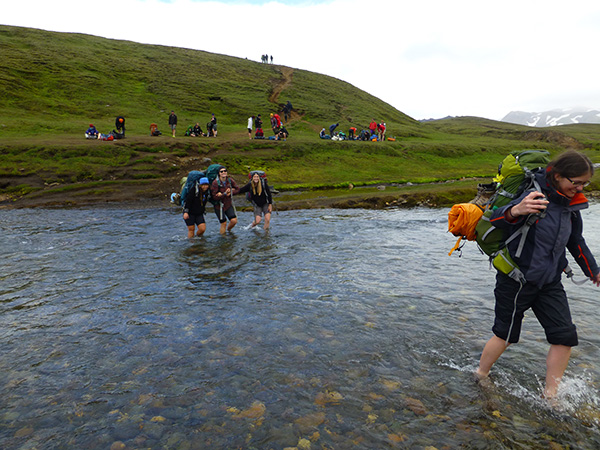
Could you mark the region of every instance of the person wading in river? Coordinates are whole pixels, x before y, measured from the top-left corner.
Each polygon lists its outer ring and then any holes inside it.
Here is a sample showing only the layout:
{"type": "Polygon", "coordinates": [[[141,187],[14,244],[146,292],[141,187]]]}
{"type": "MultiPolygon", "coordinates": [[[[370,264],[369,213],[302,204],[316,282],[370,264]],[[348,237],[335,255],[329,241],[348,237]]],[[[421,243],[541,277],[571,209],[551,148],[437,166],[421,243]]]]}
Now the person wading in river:
{"type": "Polygon", "coordinates": [[[220,223],[220,233],[224,234],[234,228],[237,223],[236,211],[231,197],[239,192],[239,188],[235,181],[227,175],[227,169],[221,166],[218,177],[213,182],[211,186],[211,192],[213,199],[219,200],[215,207],[215,211],[220,223]],[[227,226],[227,221],[229,218],[229,223],[227,226]]]}
{"type": "Polygon", "coordinates": [[[239,193],[249,192],[249,198],[254,207],[255,220],[251,223],[250,228],[254,227],[260,223],[263,215],[264,215],[264,225],[263,227],[265,231],[269,229],[272,210],[272,195],[267,182],[266,179],[261,179],[259,173],[254,172],[251,181],[241,188],[240,188],[239,193]]]}
{"type": "Polygon", "coordinates": [[[184,202],[183,217],[188,229],[188,238],[193,238],[195,233],[195,228],[197,224],[197,236],[202,236],[206,230],[206,225],[204,216],[206,204],[210,195],[209,190],[209,182],[208,178],[204,177],[198,181],[198,186],[193,189],[189,189],[184,202]]]}
{"type": "Polygon", "coordinates": [[[520,197],[494,211],[490,219],[495,227],[507,230],[509,236],[532,214],[542,214],[528,231],[520,259],[513,257],[521,239],[515,239],[508,244],[509,251],[525,276],[525,282],[519,282],[500,272],[497,273],[495,292],[495,320],[492,330],[494,335],[485,345],[476,374],[481,379],[487,377],[493,365],[509,345],[518,342],[523,316],[530,307],[544,329],[550,347],[546,361],[547,370],[544,396],[549,399],[554,398],[569,361],[572,347],[578,345],[576,328],[572,321],[567,297],[561,282],[562,272],[567,268],[566,249],[570,252],[587,277],[600,287],[600,270],[582,235],[583,225],[580,211],[589,205],[582,193],[583,188],[588,185],[594,172],[593,165],[586,156],[574,151],[568,151],[549,163],[545,172],[536,173],[536,179],[543,192],[526,192],[520,197]]]}

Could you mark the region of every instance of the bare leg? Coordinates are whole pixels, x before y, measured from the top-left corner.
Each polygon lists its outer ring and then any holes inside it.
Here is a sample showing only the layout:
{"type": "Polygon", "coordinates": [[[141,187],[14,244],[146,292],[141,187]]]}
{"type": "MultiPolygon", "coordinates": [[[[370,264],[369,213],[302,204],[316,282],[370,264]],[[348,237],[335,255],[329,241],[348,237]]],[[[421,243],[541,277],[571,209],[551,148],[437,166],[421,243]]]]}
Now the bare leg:
{"type": "Polygon", "coordinates": [[[188,238],[190,239],[194,237],[195,226],[194,225],[186,227],[188,228],[188,238]]]}
{"type": "Polygon", "coordinates": [[[206,230],[206,225],[204,222],[203,224],[199,224],[198,227],[196,235],[198,236],[202,236],[206,230]]]}
{"type": "Polygon", "coordinates": [[[571,353],[571,347],[560,345],[551,345],[547,357],[546,366],[547,364],[546,383],[544,394],[545,398],[552,398],[557,395],[558,388],[565,370],[567,368],[571,353]]]}
{"type": "Polygon", "coordinates": [[[227,227],[227,231],[229,231],[233,229],[237,223],[237,218],[232,218],[234,219],[231,219],[228,226],[227,227]]]}
{"type": "Polygon", "coordinates": [[[264,225],[264,229],[267,230],[269,229],[270,225],[270,223],[271,213],[266,213],[264,217],[265,217],[264,225]]]}
{"type": "Polygon", "coordinates": [[[224,222],[220,224],[220,234],[225,234],[226,232],[227,222],[224,222]]]}
{"type": "Polygon", "coordinates": [[[506,345],[506,341],[494,335],[486,344],[482,353],[479,366],[475,374],[480,378],[484,378],[488,376],[492,366],[498,359],[507,347],[506,345]]]}

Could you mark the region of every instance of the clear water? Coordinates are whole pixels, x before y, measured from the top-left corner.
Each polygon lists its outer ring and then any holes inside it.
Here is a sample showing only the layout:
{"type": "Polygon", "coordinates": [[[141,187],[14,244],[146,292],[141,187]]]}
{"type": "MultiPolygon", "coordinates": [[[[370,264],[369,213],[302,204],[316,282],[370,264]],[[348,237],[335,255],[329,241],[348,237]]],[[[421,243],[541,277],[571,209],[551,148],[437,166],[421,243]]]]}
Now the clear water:
{"type": "MultiPolygon", "coordinates": [[[[494,368],[491,386],[479,386],[472,378],[483,345],[491,335],[494,274],[472,242],[465,246],[462,258],[447,255],[455,240],[447,231],[447,209],[368,211],[319,210],[282,212],[273,216],[273,231],[243,230],[251,216],[244,212],[233,235],[218,236],[216,219],[209,215],[207,236],[189,241],[178,209],[139,210],[102,208],[71,210],[17,210],[0,212],[0,449],[108,448],[157,449],[342,449],[409,448],[534,449],[559,448],[582,449],[600,448],[600,349],[598,289],[589,282],[580,288],[565,281],[580,339],[569,365],[559,406],[553,410],[540,399],[547,347],[543,331],[531,313],[526,317],[521,344],[511,347],[494,368]]],[[[595,205],[584,213],[587,243],[600,255],[600,205],[595,205]]]]}

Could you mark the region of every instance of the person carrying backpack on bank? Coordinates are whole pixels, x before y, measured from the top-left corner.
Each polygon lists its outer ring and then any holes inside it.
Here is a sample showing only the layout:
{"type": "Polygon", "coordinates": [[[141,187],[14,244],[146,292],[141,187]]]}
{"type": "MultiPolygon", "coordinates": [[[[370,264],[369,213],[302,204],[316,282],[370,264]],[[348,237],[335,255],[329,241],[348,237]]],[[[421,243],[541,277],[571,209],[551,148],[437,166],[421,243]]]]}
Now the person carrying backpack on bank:
{"type": "Polygon", "coordinates": [[[267,178],[261,178],[259,171],[253,171],[251,180],[244,186],[240,188],[239,193],[248,193],[248,198],[254,206],[254,214],[255,218],[249,228],[252,228],[258,225],[261,221],[263,214],[264,216],[264,225],[263,227],[265,231],[269,229],[272,210],[272,195],[266,179],[267,178]]]}
{"type": "Polygon", "coordinates": [[[235,207],[232,200],[232,196],[239,193],[239,188],[236,182],[227,175],[227,169],[224,167],[220,167],[218,176],[213,182],[211,186],[211,194],[213,199],[217,201],[214,207],[217,217],[220,223],[220,233],[224,234],[234,228],[237,223],[237,219],[235,207]],[[227,226],[227,220],[229,220],[229,224],[227,226]]]}
{"type": "Polygon", "coordinates": [[[583,228],[581,210],[588,207],[588,203],[581,190],[588,185],[595,169],[587,156],[572,150],[562,154],[548,164],[546,171],[535,172],[535,178],[541,190],[526,191],[518,198],[495,210],[489,219],[495,227],[506,230],[508,236],[530,219],[531,227],[527,233],[523,245],[518,238],[507,243],[507,248],[525,277],[521,282],[499,271],[496,278],[495,297],[495,318],[492,330],[494,335],[485,345],[476,374],[480,380],[487,377],[493,365],[510,344],[518,343],[523,317],[530,307],[544,329],[550,347],[546,362],[547,369],[544,396],[549,399],[556,396],[560,383],[569,361],[572,347],[578,345],[577,331],[572,321],[567,297],[561,282],[562,272],[568,269],[566,250],[567,248],[587,277],[600,287],[600,270],[582,235],[583,228]],[[521,244],[520,258],[515,257],[521,244]]]}
{"type": "Polygon", "coordinates": [[[197,226],[196,236],[202,236],[206,230],[206,225],[204,215],[206,211],[206,204],[210,195],[209,188],[210,187],[208,178],[202,177],[197,184],[187,191],[186,197],[183,201],[183,217],[188,229],[188,238],[193,238],[195,233],[195,227],[197,226]]]}

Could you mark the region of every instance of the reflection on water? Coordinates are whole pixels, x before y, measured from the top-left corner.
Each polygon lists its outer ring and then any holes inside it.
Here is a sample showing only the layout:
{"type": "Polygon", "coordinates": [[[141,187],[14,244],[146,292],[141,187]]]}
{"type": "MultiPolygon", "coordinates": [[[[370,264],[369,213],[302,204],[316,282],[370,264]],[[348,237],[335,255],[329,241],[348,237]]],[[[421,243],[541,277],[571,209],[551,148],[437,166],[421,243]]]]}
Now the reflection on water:
{"type": "MultiPolygon", "coordinates": [[[[582,343],[574,351],[558,411],[550,409],[540,398],[547,348],[542,330],[532,315],[525,320],[522,344],[512,347],[496,366],[490,386],[478,386],[471,377],[493,322],[493,274],[473,244],[467,245],[461,258],[446,256],[455,239],[446,233],[446,210],[335,211],[331,210],[283,212],[274,216],[271,233],[242,228],[252,217],[242,212],[240,224],[231,235],[218,236],[216,221],[210,216],[206,236],[189,241],[178,210],[85,209],[4,211],[0,217],[2,256],[0,267],[1,373],[0,448],[120,448],[192,449],[425,448],[597,448],[600,444],[598,290],[589,283],[582,287],[566,284],[582,343]]],[[[600,208],[595,206],[585,213],[586,230],[600,229],[600,208]]],[[[588,231],[586,238],[600,256],[600,236],[588,231]]]]}

